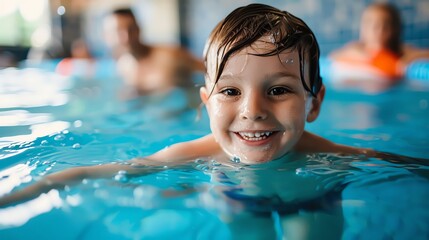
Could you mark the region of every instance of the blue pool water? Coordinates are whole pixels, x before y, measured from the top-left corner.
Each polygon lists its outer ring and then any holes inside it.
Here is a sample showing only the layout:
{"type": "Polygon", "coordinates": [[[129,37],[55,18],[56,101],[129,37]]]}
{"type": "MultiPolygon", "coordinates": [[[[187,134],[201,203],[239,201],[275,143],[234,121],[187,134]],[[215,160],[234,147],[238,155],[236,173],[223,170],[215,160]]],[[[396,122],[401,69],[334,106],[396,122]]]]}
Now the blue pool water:
{"type": "MultiPolygon", "coordinates": [[[[131,178],[121,172],[111,179],[84,180],[61,190],[53,190],[32,200],[0,209],[0,239],[281,239],[282,235],[289,239],[429,239],[429,159],[429,91],[426,86],[413,84],[409,82],[377,95],[371,95],[354,92],[339,92],[328,88],[321,115],[316,122],[308,125],[307,129],[339,143],[371,148],[404,156],[393,155],[384,159],[370,159],[360,156],[344,156],[325,154],[295,155],[288,160],[255,166],[247,166],[236,163],[224,166],[210,159],[197,159],[188,165],[175,169],[156,167],[153,174],[131,178]]],[[[179,89],[163,96],[149,96],[125,101],[120,93],[121,85],[115,76],[107,74],[89,78],[63,77],[48,71],[33,69],[8,69],[0,72],[0,196],[27,186],[48,174],[72,167],[124,161],[137,157],[145,156],[174,143],[197,138],[209,132],[208,120],[204,112],[198,122],[195,103],[189,93],[179,89]]]]}

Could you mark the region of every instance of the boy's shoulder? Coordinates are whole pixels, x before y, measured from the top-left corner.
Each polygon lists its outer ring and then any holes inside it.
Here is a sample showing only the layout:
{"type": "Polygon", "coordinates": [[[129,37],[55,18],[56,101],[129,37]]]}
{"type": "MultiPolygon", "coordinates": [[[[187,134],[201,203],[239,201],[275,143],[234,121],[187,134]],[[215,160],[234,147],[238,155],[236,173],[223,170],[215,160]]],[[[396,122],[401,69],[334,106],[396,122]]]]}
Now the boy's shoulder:
{"type": "Polygon", "coordinates": [[[339,144],[337,144],[329,140],[315,134],[305,131],[304,131],[303,135],[295,146],[294,150],[298,152],[307,153],[329,153],[352,154],[364,154],[366,155],[372,150],[353,147],[339,144]]]}
{"type": "Polygon", "coordinates": [[[147,158],[156,161],[181,162],[185,162],[194,160],[198,158],[213,157],[220,154],[222,150],[219,145],[215,140],[212,134],[210,134],[194,140],[185,142],[177,143],[165,148],[147,158]]]}

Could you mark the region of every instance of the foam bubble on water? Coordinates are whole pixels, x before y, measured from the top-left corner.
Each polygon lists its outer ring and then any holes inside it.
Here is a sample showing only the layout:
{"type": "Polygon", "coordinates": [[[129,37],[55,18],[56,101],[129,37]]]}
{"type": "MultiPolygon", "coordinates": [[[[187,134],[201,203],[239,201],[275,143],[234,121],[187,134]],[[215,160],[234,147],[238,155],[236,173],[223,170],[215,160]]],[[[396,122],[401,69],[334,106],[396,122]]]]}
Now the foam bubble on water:
{"type": "Polygon", "coordinates": [[[83,124],[81,120],[77,120],[73,122],[73,126],[76,128],[78,128],[82,126],[83,124]]]}
{"type": "Polygon", "coordinates": [[[152,186],[148,185],[143,185],[145,186],[140,186],[134,189],[133,194],[135,199],[144,199],[154,197],[158,194],[159,190],[156,188],[152,186]]]}
{"type": "Polygon", "coordinates": [[[69,205],[73,206],[77,206],[81,204],[83,201],[82,197],[81,196],[76,194],[77,195],[70,195],[66,197],[66,201],[69,205]]]}
{"type": "Polygon", "coordinates": [[[61,134],[59,134],[55,136],[54,139],[56,141],[63,141],[65,139],[65,135],[61,134]]]}
{"type": "Polygon", "coordinates": [[[114,180],[121,182],[125,182],[128,181],[127,172],[125,170],[121,170],[114,176],[114,180]]]}
{"type": "Polygon", "coordinates": [[[153,208],[160,202],[156,200],[159,193],[159,189],[155,187],[147,185],[136,187],[133,192],[134,203],[137,207],[138,206],[145,208],[153,208]]]}
{"type": "Polygon", "coordinates": [[[295,174],[299,176],[306,176],[311,175],[310,171],[309,171],[305,168],[298,168],[295,170],[295,174]]]}
{"type": "Polygon", "coordinates": [[[74,143],[76,144],[73,144],[72,148],[75,149],[80,149],[81,147],[82,146],[78,143],[74,143]]]}
{"type": "Polygon", "coordinates": [[[42,146],[43,145],[47,145],[48,143],[48,141],[46,140],[42,140],[40,144],[42,146]]]}

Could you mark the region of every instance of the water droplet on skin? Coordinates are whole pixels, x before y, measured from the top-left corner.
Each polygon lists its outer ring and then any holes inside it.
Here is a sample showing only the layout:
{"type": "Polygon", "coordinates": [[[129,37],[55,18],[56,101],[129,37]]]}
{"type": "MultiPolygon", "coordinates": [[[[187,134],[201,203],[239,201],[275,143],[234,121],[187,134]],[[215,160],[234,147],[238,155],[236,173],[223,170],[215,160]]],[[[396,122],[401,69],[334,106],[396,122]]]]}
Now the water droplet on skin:
{"type": "Polygon", "coordinates": [[[211,162],[212,166],[220,166],[221,164],[215,160],[212,160],[211,162]]]}
{"type": "Polygon", "coordinates": [[[230,160],[235,163],[240,163],[240,158],[236,156],[235,156],[230,160]]]}
{"type": "Polygon", "coordinates": [[[196,159],[195,162],[195,163],[200,164],[204,163],[204,160],[200,159],[196,159]]]}
{"type": "Polygon", "coordinates": [[[271,35],[268,37],[270,42],[274,44],[276,43],[275,37],[272,35],[271,35]]]}

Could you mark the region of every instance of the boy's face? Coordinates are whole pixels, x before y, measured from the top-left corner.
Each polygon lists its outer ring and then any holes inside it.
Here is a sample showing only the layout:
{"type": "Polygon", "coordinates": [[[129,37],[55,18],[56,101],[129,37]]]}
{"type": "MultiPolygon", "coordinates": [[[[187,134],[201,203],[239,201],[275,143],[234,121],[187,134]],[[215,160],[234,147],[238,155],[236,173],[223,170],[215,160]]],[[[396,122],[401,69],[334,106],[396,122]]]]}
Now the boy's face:
{"type": "Polygon", "coordinates": [[[270,43],[256,41],[253,45],[242,50],[229,59],[219,80],[211,96],[209,95],[214,83],[214,69],[208,61],[208,73],[206,81],[206,87],[201,88],[201,97],[206,106],[210,119],[211,130],[215,138],[226,154],[232,157],[238,157],[242,163],[263,163],[281,157],[291,150],[301,137],[306,120],[311,121],[317,117],[318,107],[314,118],[309,119],[307,115],[312,109],[312,105],[315,101],[304,88],[300,79],[300,69],[298,53],[296,50],[291,51],[287,50],[278,55],[270,56],[255,56],[250,53],[265,53],[267,49],[274,46],[270,43]]]}

